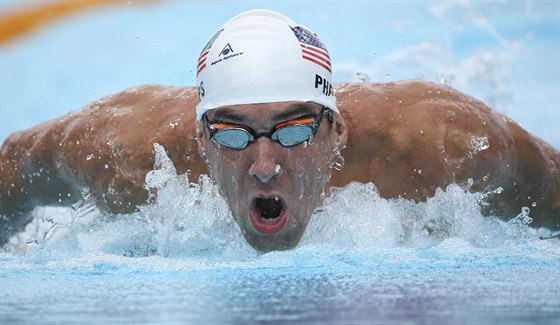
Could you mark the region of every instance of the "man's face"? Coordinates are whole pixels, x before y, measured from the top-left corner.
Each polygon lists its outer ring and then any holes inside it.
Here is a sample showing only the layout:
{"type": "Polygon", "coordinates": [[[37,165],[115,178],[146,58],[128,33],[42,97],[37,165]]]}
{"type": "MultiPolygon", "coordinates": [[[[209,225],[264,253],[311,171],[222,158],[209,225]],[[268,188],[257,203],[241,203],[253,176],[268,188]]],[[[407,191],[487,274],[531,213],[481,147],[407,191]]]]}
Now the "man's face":
{"type": "MultiPolygon", "coordinates": [[[[288,249],[296,246],[305,230],[311,215],[320,203],[325,185],[329,179],[331,161],[335,147],[344,145],[347,137],[344,123],[339,115],[335,114],[334,123],[324,116],[315,136],[308,141],[289,147],[285,147],[265,136],[259,137],[244,149],[238,150],[218,145],[209,139],[210,133],[204,119],[200,121],[198,138],[200,153],[205,155],[212,175],[228,203],[234,218],[250,245],[261,251],[288,249]]],[[[257,134],[268,133],[281,123],[289,121],[299,121],[320,116],[321,106],[313,103],[295,102],[224,106],[206,113],[210,124],[219,123],[223,125],[241,125],[249,128],[257,134]]]]}

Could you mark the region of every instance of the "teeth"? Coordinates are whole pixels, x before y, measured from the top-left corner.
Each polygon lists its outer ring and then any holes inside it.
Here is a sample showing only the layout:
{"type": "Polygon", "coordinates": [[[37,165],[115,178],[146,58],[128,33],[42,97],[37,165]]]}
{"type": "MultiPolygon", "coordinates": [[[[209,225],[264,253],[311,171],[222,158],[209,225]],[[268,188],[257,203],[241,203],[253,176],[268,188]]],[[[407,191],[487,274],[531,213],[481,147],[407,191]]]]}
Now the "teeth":
{"type": "Polygon", "coordinates": [[[278,222],[280,218],[281,217],[272,218],[266,219],[268,218],[259,217],[259,219],[261,223],[270,224],[274,224],[278,222]]]}

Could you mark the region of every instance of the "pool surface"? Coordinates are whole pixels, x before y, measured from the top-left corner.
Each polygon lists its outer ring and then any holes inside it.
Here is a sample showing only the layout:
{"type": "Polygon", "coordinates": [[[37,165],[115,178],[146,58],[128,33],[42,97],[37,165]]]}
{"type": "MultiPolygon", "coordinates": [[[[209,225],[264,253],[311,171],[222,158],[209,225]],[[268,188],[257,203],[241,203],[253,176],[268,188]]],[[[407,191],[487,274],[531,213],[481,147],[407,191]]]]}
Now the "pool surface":
{"type": "MultiPolygon", "coordinates": [[[[130,215],[110,215],[97,210],[88,197],[71,208],[36,208],[34,221],[0,252],[0,324],[129,323],[252,324],[256,323],[509,324],[560,324],[560,239],[540,239],[553,233],[527,227],[531,206],[506,222],[482,216],[479,205],[485,193],[468,193],[468,185],[451,185],[423,204],[379,198],[373,184],[353,184],[337,191],[313,217],[301,243],[295,250],[258,254],[247,245],[210,179],[191,180],[166,168],[152,172],[149,182],[160,190],[157,201],[130,215]]],[[[260,6],[281,12],[317,32],[331,53],[335,82],[388,82],[404,79],[422,79],[448,84],[477,98],[510,117],[558,149],[560,145],[560,116],[559,1],[483,1],[312,2],[263,2],[260,6]]],[[[201,49],[220,26],[233,15],[255,7],[255,2],[195,1],[172,1],[154,5],[131,1],[115,6],[94,8],[43,26],[35,32],[0,47],[0,142],[13,132],[83,107],[91,101],[135,85],[153,83],[178,86],[195,84],[195,65],[201,49]]],[[[37,1],[0,1],[2,13],[37,1]]]]}
{"type": "Polygon", "coordinates": [[[524,223],[523,213],[508,223],[481,215],[478,203],[484,194],[467,192],[464,187],[452,185],[426,202],[418,204],[403,200],[386,200],[379,197],[373,185],[353,183],[336,191],[314,215],[300,245],[294,250],[259,254],[247,245],[214,186],[206,176],[188,186],[185,175],[178,175],[168,166],[152,173],[150,184],[159,188],[157,201],[130,215],[107,215],[96,209],[86,200],[75,205],[74,209],[36,208],[34,221],[25,232],[15,236],[0,257],[0,321],[30,323],[105,322],[270,323],[375,323],[448,324],[459,323],[558,324],[560,312],[560,239],[538,239],[550,235],[550,231],[529,229],[524,223]]]}

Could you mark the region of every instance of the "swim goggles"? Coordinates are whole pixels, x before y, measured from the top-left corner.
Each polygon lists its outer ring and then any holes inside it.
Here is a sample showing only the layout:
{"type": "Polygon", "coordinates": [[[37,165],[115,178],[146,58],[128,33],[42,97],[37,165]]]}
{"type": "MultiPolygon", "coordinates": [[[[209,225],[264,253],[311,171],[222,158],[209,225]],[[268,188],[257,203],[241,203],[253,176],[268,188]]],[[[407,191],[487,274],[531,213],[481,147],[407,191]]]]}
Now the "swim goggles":
{"type": "Polygon", "coordinates": [[[271,140],[279,142],[283,147],[290,147],[299,144],[308,140],[315,135],[324,116],[327,115],[328,120],[333,122],[332,111],[328,108],[324,106],[318,116],[313,118],[302,118],[288,121],[277,124],[270,132],[258,133],[246,126],[237,124],[224,123],[219,121],[214,123],[210,123],[206,114],[204,115],[206,124],[210,133],[210,138],[215,144],[238,150],[242,150],[257,139],[263,136],[270,138],[271,140]]]}

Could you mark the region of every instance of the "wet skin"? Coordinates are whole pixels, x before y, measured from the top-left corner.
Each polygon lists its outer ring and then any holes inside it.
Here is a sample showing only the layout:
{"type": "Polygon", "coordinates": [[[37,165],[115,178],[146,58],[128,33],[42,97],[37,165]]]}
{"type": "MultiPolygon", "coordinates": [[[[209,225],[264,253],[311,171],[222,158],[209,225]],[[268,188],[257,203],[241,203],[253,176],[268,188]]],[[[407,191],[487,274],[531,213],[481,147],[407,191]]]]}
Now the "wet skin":
{"type": "MultiPolygon", "coordinates": [[[[291,147],[285,147],[267,137],[259,137],[246,148],[242,150],[231,149],[217,144],[210,140],[210,133],[204,120],[200,121],[198,126],[200,154],[205,157],[213,178],[216,182],[247,242],[259,251],[293,248],[297,245],[306,228],[313,211],[319,206],[324,188],[330,177],[331,161],[334,149],[343,147],[346,142],[346,129],[343,121],[337,113],[332,123],[327,117],[323,118],[315,136],[308,141],[291,147]]],[[[280,123],[298,119],[318,116],[322,106],[312,103],[286,102],[277,103],[227,106],[216,109],[207,113],[208,121],[247,126],[257,133],[267,133],[280,123]]]]}
{"type": "MultiPolygon", "coordinates": [[[[489,108],[483,103],[448,86],[421,81],[402,81],[395,83],[335,84],[339,114],[335,114],[335,125],[323,120],[313,144],[307,147],[303,156],[293,156],[305,148],[284,148],[266,138],[261,138],[243,151],[243,160],[238,157],[240,153],[215,147],[207,138],[207,130],[197,127],[195,108],[198,98],[196,87],[173,87],[154,85],[137,86],[93,102],[80,110],[10,135],[0,147],[0,244],[5,243],[12,234],[23,229],[31,218],[30,212],[37,206],[68,206],[81,199],[81,190],[86,187],[100,209],[113,213],[130,213],[148,200],[148,192],[145,187],[145,175],[154,168],[154,142],[163,146],[179,174],[190,173],[190,180],[197,180],[200,174],[208,174],[207,160],[246,237],[256,247],[265,250],[287,248],[295,245],[323,191],[306,176],[296,177],[300,164],[317,163],[304,172],[319,175],[318,167],[328,175],[328,161],[334,146],[323,137],[328,133],[334,143],[338,134],[345,135],[346,129],[341,127],[343,117],[348,131],[347,147],[341,151],[347,163],[341,171],[333,170],[325,191],[332,186],[341,187],[353,181],[374,183],[382,197],[422,201],[434,195],[437,188],[445,189],[448,184],[465,184],[472,178],[471,191],[493,191],[500,186],[502,193],[489,196],[482,212],[508,220],[517,215],[523,207],[531,207],[532,226],[560,230],[560,152],[540,139],[530,134],[513,121],[489,108]],[[264,234],[255,229],[247,216],[253,197],[281,194],[288,213],[286,220],[288,226],[273,234],[264,234]],[[311,185],[304,192],[304,202],[299,202],[298,179],[311,185]],[[487,144],[483,150],[475,151],[473,140],[482,139],[487,144]],[[279,175],[266,179],[276,164],[282,166],[279,175]],[[237,206],[234,195],[244,196],[237,206]],[[225,176],[231,169],[235,182],[225,176]],[[230,166],[220,163],[220,159],[231,161],[230,166]],[[199,144],[206,157],[199,155],[199,144]],[[288,230],[296,223],[296,229],[288,230]]],[[[260,132],[269,132],[275,123],[276,104],[266,104],[266,110],[252,111],[242,122],[260,132]]],[[[284,116],[283,120],[298,116],[284,116]]]]}

